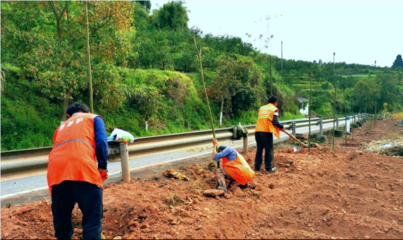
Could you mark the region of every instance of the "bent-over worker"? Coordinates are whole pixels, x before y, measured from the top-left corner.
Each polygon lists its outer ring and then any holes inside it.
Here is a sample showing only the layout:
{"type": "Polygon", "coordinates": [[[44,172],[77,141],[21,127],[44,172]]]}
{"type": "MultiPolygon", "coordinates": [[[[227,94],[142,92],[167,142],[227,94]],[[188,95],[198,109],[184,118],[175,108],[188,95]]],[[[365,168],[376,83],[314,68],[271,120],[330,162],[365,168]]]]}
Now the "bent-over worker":
{"type": "Polygon", "coordinates": [[[241,185],[241,187],[246,187],[250,181],[255,177],[255,173],[250,167],[241,154],[240,154],[234,149],[230,147],[221,146],[217,148],[217,140],[213,138],[213,148],[212,157],[217,163],[222,157],[222,166],[216,170],[218,185],[219,183],[218,189],[221,189],[227,191],[227,187],[226,185],[225,178],[235,181],[241,185]]]}
{"type": "Polygon", "coordinates": [[[73,234],[72,211],[77,202],[83,216],[82,220],[83,234],[83,239],[101,239],[103,211],[103,181],[108,178],[107,171],[107,162],[108,152],[107,137],[103,120],[100,116],[89,113],[88,107],[82,103],[74,103],[68,107],[67,112],[68,119],[56,129],[53,140],[54,144],[49,156],[47,180],[52,201],[52,210],[55,235],[56,239],[71,239],[73,234]]]}

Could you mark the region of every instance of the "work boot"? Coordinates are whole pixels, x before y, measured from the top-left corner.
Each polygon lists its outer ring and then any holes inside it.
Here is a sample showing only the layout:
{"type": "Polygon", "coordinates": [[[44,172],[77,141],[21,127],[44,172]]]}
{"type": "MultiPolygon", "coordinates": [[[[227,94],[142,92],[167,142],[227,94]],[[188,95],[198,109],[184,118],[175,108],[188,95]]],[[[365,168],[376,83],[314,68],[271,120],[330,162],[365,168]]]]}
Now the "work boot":
{"type": "Polygon", "coordinates": [[[268,172],[274,172],[278,169],[276,167],[272,167],[274,168],[268,170],[268,172]]]}
{"type": "Polygon", "coordinates": [[[225,192],[229,192],[228,191],[225,187],[221,186],[218,186],[217,189],[220,190],[224,190],[225,192]]]}
{"type": "Polygon", "coordinates": [[[244,185],[239,184],[239,186],[241,189],[250,188],[250,183],[251,182],[247,183],[244,185]]]}
{"type": "Polygon", "coordinates": [[[227,185],[227,189],[229,189],[231,186],[235,181],[236,180],[230,179],[230,181],[227,185]]]}

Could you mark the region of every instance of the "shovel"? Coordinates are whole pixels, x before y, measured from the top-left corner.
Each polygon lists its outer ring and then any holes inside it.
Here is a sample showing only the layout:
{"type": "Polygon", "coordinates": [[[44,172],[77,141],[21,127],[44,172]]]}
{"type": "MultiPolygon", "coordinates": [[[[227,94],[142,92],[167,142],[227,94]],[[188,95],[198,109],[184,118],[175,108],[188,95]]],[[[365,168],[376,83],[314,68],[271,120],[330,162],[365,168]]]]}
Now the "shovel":
{"type": "MultiPolygon", "coordinates": [[[[294,136],[286,131],[286,130],[283,131],[291,138],[299,143],[302,147],[306,148],[307,146],[299,140],[294,136]]],[[[294,152],[296,152],[300,150],[302,148],[300,147],[294,147],[294,152]]]]}

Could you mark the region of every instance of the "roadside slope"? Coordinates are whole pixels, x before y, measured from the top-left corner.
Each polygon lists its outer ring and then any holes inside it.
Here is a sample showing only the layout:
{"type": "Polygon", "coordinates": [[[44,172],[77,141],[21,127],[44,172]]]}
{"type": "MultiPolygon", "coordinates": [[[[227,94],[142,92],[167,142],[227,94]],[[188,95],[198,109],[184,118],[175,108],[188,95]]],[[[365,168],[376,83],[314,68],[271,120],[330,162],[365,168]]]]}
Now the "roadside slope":
{"type": "MultiPolygon", "coordinates": [[[[211,198],[203,196],[202,192],[213,187],[215,183],[214,174],[207,169],[209,158],[173,169],[187,175],[190,181],[163,178],[162,172],[143,175],[129,183],[109,184],[104,191],[104,231],[107,238],[121,237],[125,239],[154,238],[184,238],[188,239],[237,238],[328,238],[374,238],[403,239],[403,181],[401,177],[403,170],[403,159],[359,151],[360,146],[373,140],[385,138],[395,139],[402,130],[391,120],[377,121],[377,127],[369,135],[363,128],[355,130],[354,138],[349,137],[347,147],[343,139],[337,139],[336,150],[330,150],[330,144],[322,143],[320,148],[308,153],[307,149],[295,153],[289,149],[276,150],[275,155],[278,171],[274,173],[257,173],[254,188],[242,190],[234,185],[224,197],[211,198]]],[[[1,213],[1,238],[53,238],[52,218],[49,199],[41,201],[13,206],[3,207],[1,213]]],[[[73,219],[76,230],[73,238],[81,238],[81,213],[75,208],[73,219]]],[[[248,154],[249,163],[253,165],[255,149],[251,149],[248,154]]]]}

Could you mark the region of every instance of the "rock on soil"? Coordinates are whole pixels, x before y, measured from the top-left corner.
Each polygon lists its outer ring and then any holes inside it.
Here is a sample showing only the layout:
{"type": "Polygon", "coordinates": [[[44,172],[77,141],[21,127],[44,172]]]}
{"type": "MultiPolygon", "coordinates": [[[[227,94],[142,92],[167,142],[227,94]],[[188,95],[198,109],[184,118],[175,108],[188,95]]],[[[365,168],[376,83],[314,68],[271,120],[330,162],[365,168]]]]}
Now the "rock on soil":
{"type": "Polygon", "coordinates": [[[224,190],[213,189],[209,189],[207,190],[206,190],[202,193],[206,196],[214,197],[223,195],[225,194],[224,190]]]}

